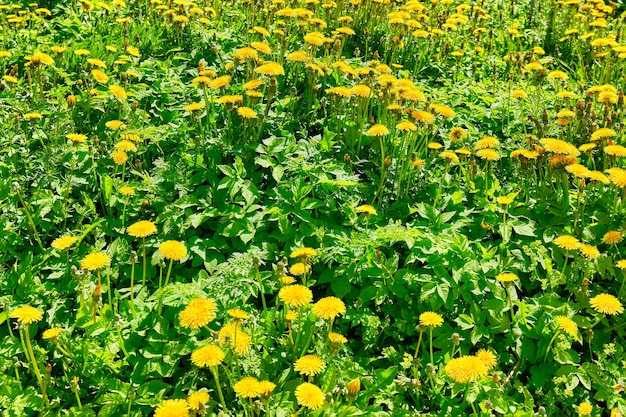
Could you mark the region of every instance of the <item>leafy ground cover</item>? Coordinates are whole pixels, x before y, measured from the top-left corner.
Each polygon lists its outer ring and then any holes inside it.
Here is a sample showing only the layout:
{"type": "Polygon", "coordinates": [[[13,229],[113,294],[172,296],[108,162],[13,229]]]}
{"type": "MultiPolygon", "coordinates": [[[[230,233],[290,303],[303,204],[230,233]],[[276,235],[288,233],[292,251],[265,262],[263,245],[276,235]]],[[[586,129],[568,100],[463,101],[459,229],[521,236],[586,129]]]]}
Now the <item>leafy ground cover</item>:
{"type": "Polygon", "coordinates": [[[625,14],[621,3],[567,0],[505,2],[342,0],[203,2],[150,0],[19,3],[0,5],[0,173],[0,221],[3,229],[0,245],[0,410],[3,416],[262,416],[455,416],[625,415],[626,354],[624,220],[626,193],[623,136],[625,46],[620,45],[625,14]]]}

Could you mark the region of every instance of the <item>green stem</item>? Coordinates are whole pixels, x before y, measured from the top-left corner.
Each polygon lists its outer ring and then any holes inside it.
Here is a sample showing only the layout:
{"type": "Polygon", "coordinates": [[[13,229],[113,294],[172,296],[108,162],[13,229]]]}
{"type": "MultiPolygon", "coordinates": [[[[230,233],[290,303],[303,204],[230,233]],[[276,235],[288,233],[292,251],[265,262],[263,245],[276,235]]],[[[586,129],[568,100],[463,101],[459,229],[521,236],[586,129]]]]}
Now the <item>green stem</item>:
{"type": "Polygon", "coordinates": [[[210,367],[210,369],[214,377],[216,382],[216,386],[219,398],[223,408],[225,412],[227,408],[224,398],[221,388],[219,378],[219,372],[217,367],[210,367]]]}
{"type": "Polygon", "coordinates": [[[134,286],[135,266],[135,260],[136,258],[133,254],[132,258],[131,269],[130,291],[131,308],[131,312],[133,317],[135,316],[134,295],[134,286]]]}
{"type": "Polygon", "coordinates": [[[170,264],[169,262],[168,270],[166,276],[165,283],[164,283],[163,287],[166,287],[168,285],[173,263],[173,259],[170,259],[170,264]]]}
{"type": "Polygon", "coordinates": [[[418,343],[415,351],[414,358],[417,358],[419,351],[419,350],[421,343],[423,333],[421,330],[419,335],[418,342],[418,343]]]}
{"type": "Polygon", "coordinates": [[[36,239],[41,250],[44,251],[44,248],[35,224],[32,217],[30,212],[21,194],[19,189],[17,189],[17,194],[24,209],[27,215],[28,221],[33,231],[35,239],[36,239]]]}
{"type": "Polygon", "coordinates": [[[550,341],[545,354],[543,362],[546,362],[548,355],[554,342],[556,338],[560,333],[560,329],[558,329],[553,336],[550,341]]]}
{"type": "Polygon", "coordinates": [[[433,340],[432,331],[432,327],[429,327],[430,344],[429,348],[430,354],[430,363],[433,364],[434,364],[433,355],[433,340]]]}
{"type": "Polygon", "coordinates": [[[142,287],[145,287],[146,283],[147,270],[146,268],[147,264],[146,255],[145,236],[143,239],[142,237],[142,247],[143,255],[142,253],[143,259],[143,270],[142,283],[142,287]]]}
{"type": "Polygon", "coordinates": [[[44,405],[49,405],[49,401],[47,397],[45,388],[43,380],[35,357],[30,339],[29,329],[28,326],[24,326],[25,340],[30,361],[33,367],[34,372],[42,392],[44,403],[42,403],[42,413],[44,405]]]}

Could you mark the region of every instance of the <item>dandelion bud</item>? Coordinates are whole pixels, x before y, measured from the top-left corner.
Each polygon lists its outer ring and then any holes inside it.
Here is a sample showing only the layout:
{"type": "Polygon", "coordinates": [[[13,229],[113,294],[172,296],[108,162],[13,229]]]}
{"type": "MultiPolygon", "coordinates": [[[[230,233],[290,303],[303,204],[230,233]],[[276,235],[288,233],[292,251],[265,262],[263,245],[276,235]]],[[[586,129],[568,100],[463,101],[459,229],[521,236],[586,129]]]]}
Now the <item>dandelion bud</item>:
{"type": "Polygon", "coordinates": [[[45,372],[48,376],[49,375],[52,373],[52,365],[49,363],[47,363],[45,367],[45,372]]]}
{"type": "Polygon", "coordinates": [[[385,167],[389,167],[391,164],[391,160],[390,156],[387,156],[384,161],[384,163],[385,167]]]}
{"type": "Polygon", "coordinates": [[[345,154],[344,157],[344,162],[349,163],[351,159],[349,154],[345,154]]]}
{"type": "Polygon", "coordinates": [[[489,409],[493,409],[493,404],[490,400],[486,400],[484,403],[486,408],[489,409]]]}
{"type": "Polygon", "coordinates": [[[361,388],[360,379],[356,378],[347,383],[347,387],[349,395],[351,395],[356,396],[360,389],[361,388]]]}
{"type": "Polygon", "coordinates": [[[94,301],[97,301],[102,295],[102,287],[99,283],[95,288],[93,294],[94,301]]]}
{"type": "Polygon", "coordinates": [[[413,378],[412,380],[411,378],[411,383],[413,386],[413,387],[417,388],[421,387],[421,381],[418,379],[413,378]]]}
{"type": "Polygon", "coordinates": [[[66,99],[66,100],[67,103],[70,107],[75,105],[77,101],[76,97],[73,95],[68,95],[66,99]]]}
{"type": "Polygon", "coordinates": [[[142,206],[147,206],[149,204],[148,200],[144,199],[143,201],[142,199],[142,203],[141,201],[142,206]]]}
{"type": "Polygon", "coordinates": [[[500,377],[499,375],[494,373],[492,376],[492,381],[495,383],[499,383],[500,381],[500,377]]]}
{"type": "Polygon", "coordinates": [[[78,79],[80,80],[77,80],[77,84],[80,86],[84,84],[83,83],[82,79],[78,79]]]}
{"type": "Polygon", "coordinates": [[[15,181],[12,184],[12,186],[14,190],[19,192],[21,189],[21,187],[19,183],[15,181]]]}
{"type": "Polygon", "coordinates": [[[134,109],[137,109],[139,105],[138,101],[136,100],[134,100],[131,104],[134,109]]]}
{"type": "Polygon", "coordinates": [[[624,105],[624,92],[620,91],[618,95],[618,100],[617,104],[618,108],[622,108],[624,105]]]}
{"type": "Polygon", "coordinates": [[[540,406],[538,409],[537,414],[537,416],[542,417],[546,417],[547,415],[547,414],[546,410],[544,406],[540,406]]]}
{"type": "Polygon", "coordinates": [[[549,120],[547,110],[545,109],[543,109],[542,116],[542,122],[545,124],[547,124],[549,120]]]}
{"type": "Polygon", "coordinates": [[[460,342],[460,335],[456,332],[452,334],[451,338],[453,345],[454,346],[458,346],[460,342]]]}
{"type": "Polygon", "coordinates": [[[380,57],[378,50],[374,51],[373,55],[373,59],[376,60],[378,60],[380,57]]]}
{"type": "Polygon", "coordinates": [[[341,46],[341,42],[337,39],[334,43],[333,45],[333,49],[338,50],[339,50],[340,46],[341,46]]]}
{"type": "Polygon", "coordinates": [[[138,258],[137,252],[135,251],[131,251],[129,258],[129,262],[132,264],[136,263],[138,258]]]}
{"type": "Polygon", "coordinates": [[[205,71],[205,66],[203,61],[200,61],[198,64],[198,71],[201,72],[205,71]]]}
{"type": "Polygon", "coordinates": [[[614,390],[615,394],[620,394],[624,389],[624,385],[619,383],[612,386],[612,387],[614,390]]]}
{"type": "Polygon", "coordinates": [[[587,278],[583,278],[583,279],[582,283],[583,287],[587,287],[589,284],[589,280],[587,278]]]}

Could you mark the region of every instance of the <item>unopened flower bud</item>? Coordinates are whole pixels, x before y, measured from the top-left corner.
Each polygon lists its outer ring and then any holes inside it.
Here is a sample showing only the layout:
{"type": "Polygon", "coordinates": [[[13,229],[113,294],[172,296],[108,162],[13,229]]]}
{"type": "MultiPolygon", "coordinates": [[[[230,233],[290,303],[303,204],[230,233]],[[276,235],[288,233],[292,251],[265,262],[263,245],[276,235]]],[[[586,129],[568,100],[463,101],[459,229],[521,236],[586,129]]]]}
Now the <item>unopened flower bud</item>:
{"type": "Polygon", "coordinates": [[[347,384],[348,393],[351,395],[357,395],[361,388],[360,379],[357,378],[352,380],[347,384]]]}

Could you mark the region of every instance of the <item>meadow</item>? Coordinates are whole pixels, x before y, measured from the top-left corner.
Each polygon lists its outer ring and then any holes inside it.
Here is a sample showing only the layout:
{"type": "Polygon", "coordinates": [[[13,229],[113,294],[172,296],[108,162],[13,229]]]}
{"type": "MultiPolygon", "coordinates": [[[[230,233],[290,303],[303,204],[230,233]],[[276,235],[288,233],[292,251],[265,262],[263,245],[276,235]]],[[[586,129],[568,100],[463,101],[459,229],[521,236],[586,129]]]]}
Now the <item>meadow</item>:
{"type": "Polygon", "coordinates": [[[624,136],[626,45],[621,45],[626,9],[620,1],[586,0],[509,1],[409,0],[161,0],[4,2],[0,7],[0,406],[1,417],[45,416],[272,417],[305,416],[626,416],[626,321],[623,304],[626,298],[626,177],[624,136]]]}

